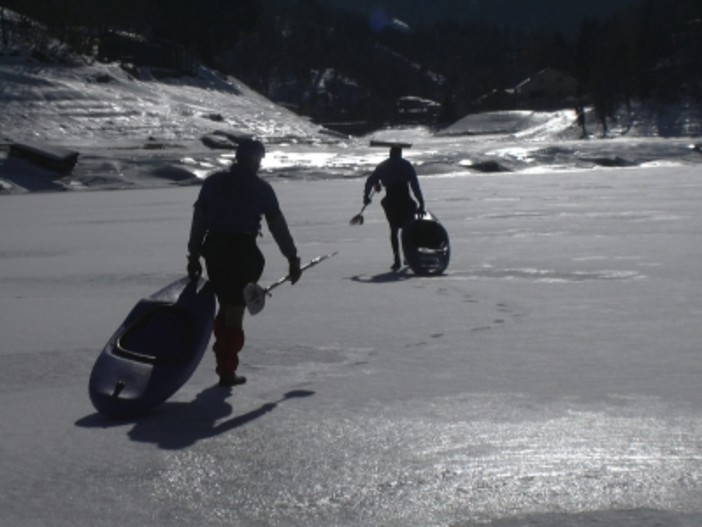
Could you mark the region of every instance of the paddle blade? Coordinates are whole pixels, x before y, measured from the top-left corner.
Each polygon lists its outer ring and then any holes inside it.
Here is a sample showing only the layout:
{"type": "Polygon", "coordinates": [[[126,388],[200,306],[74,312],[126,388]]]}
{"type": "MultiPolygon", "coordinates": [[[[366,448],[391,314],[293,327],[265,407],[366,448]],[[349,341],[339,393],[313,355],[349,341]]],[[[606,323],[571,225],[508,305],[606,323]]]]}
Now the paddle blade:
{"type": "Polygon", "coordinates": [[[364,221],[362,214],[356,214],[350,221],[350,225],[363,225],[364,221]]]}
{"type": "Polygon", "coordinates": [[[243,293],[247,309],[251,315],[255,315],[262,311],[265,305],[266,292],[262,287],[255,283],[250,283],[245,286],[243,293]]]}

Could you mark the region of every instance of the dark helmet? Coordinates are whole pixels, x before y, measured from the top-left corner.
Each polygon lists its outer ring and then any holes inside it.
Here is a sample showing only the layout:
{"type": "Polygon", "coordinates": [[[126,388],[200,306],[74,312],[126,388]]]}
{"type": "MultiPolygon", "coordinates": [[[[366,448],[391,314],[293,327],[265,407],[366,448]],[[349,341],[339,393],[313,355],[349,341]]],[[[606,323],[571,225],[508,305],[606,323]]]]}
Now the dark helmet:
{"type": "Polygon", "coordinates": [[[260,161],[265,155],[265,147],[260,141],[252,139],[245,139],[238,144],[236,154],[236,158],[238,161],[245,160],[255,160],[260,161]]]}
{"type": "Polygon", "coordinates": [[[401,146],[399,146],[395,145],[390,148],[390,157],[393,158],[398,158],[402,157],[402,155],[403,151],[401,146]]]}

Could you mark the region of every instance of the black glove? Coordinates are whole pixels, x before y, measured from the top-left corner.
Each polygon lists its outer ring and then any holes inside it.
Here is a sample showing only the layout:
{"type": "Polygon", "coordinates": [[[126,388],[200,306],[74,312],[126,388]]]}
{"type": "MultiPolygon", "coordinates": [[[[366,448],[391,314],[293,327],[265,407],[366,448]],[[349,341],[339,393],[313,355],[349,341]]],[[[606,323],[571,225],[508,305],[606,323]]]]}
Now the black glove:
{"type": "Polygon", "coordinates": [[[371,203],[371,198],[368,196],[364,196],[363,203],[365,207],[371,203]]]}
{"type": "Polygon", "coordinates": [[[187,273],[189,278],[194,281],[198,279],[202,274],[203,269],[202,268],[199,257],[190,255],[188,257],[187,273]]]}
{"type": "Polygon", "coordinates": [[[420,217],[425,215],[425,208],[424,204],[420,204],[416,212],[417,216],[421,216],[420,217]]]}
{"type": "Polygon", "coordinates": [[[301,277],[302,273],[300,266],[300,258],[296,257],[289,259],[289,277],[291,284],[295,284],[301,277]]]}

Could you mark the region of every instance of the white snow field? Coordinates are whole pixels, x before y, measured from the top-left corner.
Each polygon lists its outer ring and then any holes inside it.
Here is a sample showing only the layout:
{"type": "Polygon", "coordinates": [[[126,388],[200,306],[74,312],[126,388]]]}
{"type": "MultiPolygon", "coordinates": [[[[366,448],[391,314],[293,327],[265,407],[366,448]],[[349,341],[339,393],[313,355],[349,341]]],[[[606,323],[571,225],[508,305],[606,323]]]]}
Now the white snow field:
{"type": "MultiPolygon", "coordinates": [[[[129,77],[115,65],[51,66],[10,54],[0,59],[0,139],[63,146],[81,152],[72,174],[59,176],[20,159],[0,154],[0,251],[0,526],[13,526],[464,527],[482,525],[498,527],[699,527],[702,523],[702,272],[702,159],[693,139],[627,135],[580,140],[571,113],[472,116],[438,136],[423,128],[379,131],[374,138],[413,142],[406,156],[416,164],[429,208],[441,219],[451,238],[452,261],[445,275],[421,279],[408,271],[391,275],[387,225],[377,199],[365,212],[365,225],[349,226],[349,219],[360,210],[363,178],[386,154],[363,139],[339,138],[270,103],[241,84],[203,70],[199,77],[163,82],[129,77]],[[261,314],[246,319],[247,343],[240,368],[250,382],[231,391],[217,387],[212,353],[208,353],[192,379],[169,401],[142,419],[116,422],[97,415],[88,398],[88,378],[96,356],[135,303],[184,274],[191,208],[203,176],[230,162],[233,150],[207,148],[200,139],[213,133],[262,136],[268,147],[263,173],[275,186],[304,260],[337,250],[340,254],[305,273],[299,285],[277,288],[261,314]]],[[[285,264],[268,234],[259,240],[268,261],[262,284],[284,275],[285,264]]]]}
{"type": "MultiPolygon", "coordinates": [[[[183,274],[190,209],[198,187],[14,195],[3,197],[0,209],[1,283],[0,419],[3,423],[0,508],[3,525],[413,526],[660,525],[693,527],[702,523],[701,279],[702,181],[696,166],[421,178],[428,204],[452,236],[452,261],[446,275],[426,278],[386,272],[390,259],[385,220],[376,202],[366,212],[363,227],[347,224],[358,209],[361,180],[274,182],[304,259],[338,249],[338,256],[308,271],[298,285],[276,289],[262,313],[245,321],[248,338],[241,369],[250,382],[230,392],[217,386],[210,352],[194,376],[170,401],[139,421],[113,422],[95,413],[87,396],[88,375],[97,354],[135,302],[183,274]]],[[[269,235],[260,240],[268,261],[263,284],[284,274],[285,266],[269,235]]]]}

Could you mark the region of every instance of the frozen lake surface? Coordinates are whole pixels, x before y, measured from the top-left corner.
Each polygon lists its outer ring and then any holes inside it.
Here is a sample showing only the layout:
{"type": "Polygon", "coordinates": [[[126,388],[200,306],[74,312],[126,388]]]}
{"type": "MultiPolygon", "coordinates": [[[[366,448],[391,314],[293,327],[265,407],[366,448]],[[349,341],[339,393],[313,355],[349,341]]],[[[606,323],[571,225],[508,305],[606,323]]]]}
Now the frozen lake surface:
{"type": "MultiPolygon", "coordinates": [[[[303,259],[338,250],[338,256],[306,273],[298,286],[278,288],[260,315],[246,319],[248,343],[241,360],[249,383],[230,392],[215,386],[213,355],[209,352],[193,378],[170,401],[140,421],[112,422],[95,413],[87,396],[88,375],[98,352],[135,302],[183,274],[190,212],[198,187],[28,194],[2,197],[0,243],[0,332],[0,418],[3,423],[0,512],[6,525],[411,526],[698,526],[702,521],[702,363],[700,359],[702,184],[697,166],[421,177],[429,208],[442,220],[452,239],[452,261],[445,276],[426,278],[386,272],[391,262],[385,221],[377,202],[366,211],[364,226],[348,226],[360,206],[361,179],[273,180],[303,259]]],[[[284,275],[284,263],[268,234],[260,242],[268,261],[263,284],[284,275]]]]}

